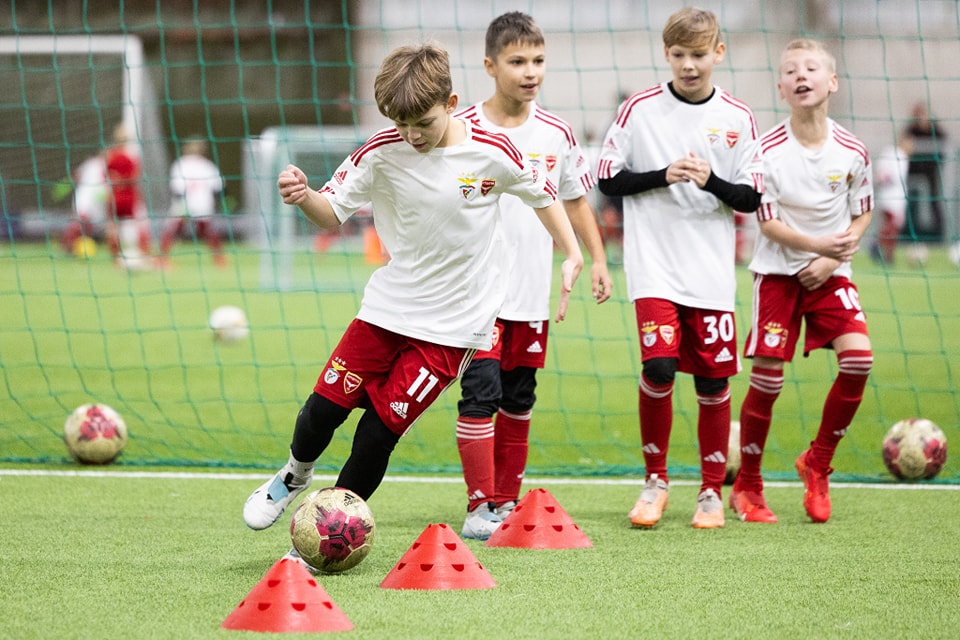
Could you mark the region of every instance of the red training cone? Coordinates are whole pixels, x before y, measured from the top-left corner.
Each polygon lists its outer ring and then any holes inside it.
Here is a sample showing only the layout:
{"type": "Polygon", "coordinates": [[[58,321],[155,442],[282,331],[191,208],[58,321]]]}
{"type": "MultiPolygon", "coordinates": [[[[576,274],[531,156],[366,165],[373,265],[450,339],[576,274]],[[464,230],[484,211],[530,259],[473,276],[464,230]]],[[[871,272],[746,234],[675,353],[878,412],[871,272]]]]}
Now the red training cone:
{"type": "Polygon", "coordinates": [[[296,561],[288,558],[283,558],[277,561],[246,597],[222,623],[221,628],[261,632],[311,632],[345,631],[353,629],[353,625],[306,569],[296,561]]]}
{"type": "Polygon", "coordinates": [[[540,488],[529,491],[517,504],[512,512],[489,538],[484,545],[490,547],[508,547],[546,549],[585,548],[594,546],[590,540],[547,490],[540,488]]]}
{"type": "Polygon", "coordinates": [[[447,524],[430,524],[422,533],[382,582],[379,587],[393,589],[432,589],[436,590],[457,589],[481,589],[495,587],[496,583],[470,550],[450,528],[447,524]]]}

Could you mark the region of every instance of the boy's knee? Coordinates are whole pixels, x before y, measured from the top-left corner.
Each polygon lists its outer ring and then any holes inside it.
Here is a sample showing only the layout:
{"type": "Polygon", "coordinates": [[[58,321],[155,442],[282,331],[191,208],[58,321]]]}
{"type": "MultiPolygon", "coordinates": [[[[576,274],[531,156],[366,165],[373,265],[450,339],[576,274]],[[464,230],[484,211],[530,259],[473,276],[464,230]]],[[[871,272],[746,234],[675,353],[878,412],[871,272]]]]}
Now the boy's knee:
{"type": "Polygon", "coordinates": [[[643,375],[654,384],[663,385],[673,384],[675,378],[677,363],[676,358],[653,358],[643,362],[643,375]]]}

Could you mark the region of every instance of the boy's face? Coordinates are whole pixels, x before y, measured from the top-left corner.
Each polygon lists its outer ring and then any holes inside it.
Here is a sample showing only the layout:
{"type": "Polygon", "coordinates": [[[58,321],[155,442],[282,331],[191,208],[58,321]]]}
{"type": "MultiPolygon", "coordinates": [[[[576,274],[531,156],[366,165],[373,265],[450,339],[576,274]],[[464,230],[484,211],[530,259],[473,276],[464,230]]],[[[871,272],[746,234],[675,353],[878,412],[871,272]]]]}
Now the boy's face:
{"type": "Polygon", "coordinates": [[[831,94],[838,90],[838,78],[829,62],[820,51],[802,49],[793,49],[782,53],[778,86],[780,95],[792,109],[799,109],[817,107],[826,102],[831,94]]]}
{"type": "Polygon", "coordinates": [[[497,93],[513,101],[520,102],[529,102],[535,99],[542,84],[545,74],[545,49],[543,45],[533,45],[521,43],[513,43],[502,49],[495,59],[485,58],[484,65],[488,75],[495,79],[497,93]]]}
{"type": "Polygon", "coordinates": [[[710,46],[698,46],[694,47],[678,45],[673,45],[665,48],[665,54],[673,74],[673,87],[682,97],[692,102],[698,102],[708,98],[713,90],[711,80],[712,68],[723,60],[725,52],[725,45],[721,42],[714,47],[710,46]]]}
{"type": "Polygon", "coordinates": [[[427,153],[435,148],[446,146],[449,121],[458,101],[456,94],[450,96],[447,102],[435,105],[423,115],[405,120],[393,122],[402,139],[420,153],[427,153]]]}

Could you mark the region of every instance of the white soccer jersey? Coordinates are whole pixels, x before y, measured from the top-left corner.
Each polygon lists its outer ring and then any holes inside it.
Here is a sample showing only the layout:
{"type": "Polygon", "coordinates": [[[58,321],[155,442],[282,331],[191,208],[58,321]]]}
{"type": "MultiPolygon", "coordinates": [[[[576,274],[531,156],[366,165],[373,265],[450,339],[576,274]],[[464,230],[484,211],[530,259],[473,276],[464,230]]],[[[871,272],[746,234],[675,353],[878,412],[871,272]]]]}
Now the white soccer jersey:
{"type": "MultiPolygon", "coordinates": [[[[761,137],[761,151],[765,190],[757,216],[760,221],[778,219],[795,231],[813,237],[821,237],[843,232],[850,226],[852,219],[872,210],[873,189],[872,174],[868,152],[861,140],[829,118],[830,131],[823,146],[815,150],[808,149],[797,141],[787,119],[761,137]]],[[[752,272],[764,274],[795,275],[818,255],[789,249],[758,234],[754,257],[749,266],[752,272]]],[[[840,265],[835,274],[849,277],[853,273],[848,262],[840,265]]]]}
{"type": "Polygon", "coordinates": [[[189,215],[193,217],[211,216],[216,213],[216,197],[223,189],[223,180],[216,165],[204,156],[194,155],[184,155],[177,159],[170,167],[170,190],[175,197],[171,214],[175,216],[189,215]]]}
{"type": "Polygon", "coordinates": [[[904,221],[907,205],[907,186],[909,162],[909,155],[896,145],[892,145],[883,149],[872,159],[875,193],[876,209],[882,211],[891,213],[899,221],[904,221]]]}
{"type": "MultiPolygon", "coordinates": [[[[508,247],[510,264],[506,298],[498,317],[503,319],[518,321],[536,321],[549,319],[554,245],[553,239],[532,210],[517,197],[505,195],[500,202],[504,220],[504,231],[508,247]]],[[[499,127],[487,119],[480,102],[460,112],[456,116],[470,120],[485,130],[506,134],[524,155],[531,166],[546,174],[557,190],[560,200],[573,200],[586,194],[595,185],[589,163],[578,145],[572,130],[565,121],[533,103],[527,120],[519,126],[508,128],[499,127]]]]}
{"type": "Polygon", "coordinates": [[[556,199],[555,188],[543,173],[528,165],[508,137],[484,131],[467,121],[467,137],[462,143],[421,154],[403,140],[394,128],[380,130],[343,162],[320,192],[329,199],[341,222],[370,202],[377,231],[391,258],[388,264],[374,272],[367,285],[357,317],[393,332],[443,345],[488,350],[491,346],[492,328],[505,296],[508,265],[499,205],[501,193],[518,195],[530,207],[544,208],[556,199]]]}
{"type": "MultiPolygon", "coordinates": [[[[624,197],[624,265],[629,299],[660,298],[693,308],[733,311],[735,302],[735,231],[733,211],[715,196],[691,183],[679,183],[624,197]]],[[[676,97],[664,82],[633,95],[622,103],[601,147],[598,169],[599,179],[613,178],[622,170],[640,173],[660,170],[691,153],[709,162],[714,175],[730,183],[748,185],[760,191],[759,162],[757,156],[758,129],[750,107],[717,87],[709,101],[693,105],[676,97]]]]}
{"type": "Polygon", "coordinates": [[[75,169],[74,209],[77,214],[81,217],[92,222],[102,222],[106,217],[109,195],[106,164],[103,156],[97,155],[86,159],[75,169]]]}

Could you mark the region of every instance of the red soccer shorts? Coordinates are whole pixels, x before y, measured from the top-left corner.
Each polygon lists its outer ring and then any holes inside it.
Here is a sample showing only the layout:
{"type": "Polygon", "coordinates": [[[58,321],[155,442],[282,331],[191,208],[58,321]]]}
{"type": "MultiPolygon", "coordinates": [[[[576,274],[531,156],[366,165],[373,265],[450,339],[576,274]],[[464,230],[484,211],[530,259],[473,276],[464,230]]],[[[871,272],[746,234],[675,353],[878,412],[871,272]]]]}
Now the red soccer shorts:
{"type": "Polygon", "coordinates": [[[509,371],[521,366],[541,369],[545,367],[549,321],[520,321],[504,320],[497,318],[493,334],[493,347],[488,351],[478,351],[474,359],[494,359],[499,361],[501,370],[509,371]]]}
{"type": "Polygon", "coordinates": [[[848,333],[868,334],[865,315],[861,307],[857,288],[848,278],[839,276],[830,277],[821,287],[811,291],[803,287],[796,276],[754,274],[752,325],[744,350],[745,357],[769,357],[788,362],[792,361],[799,338],[801,323],[805,322],[804,356],[816,349],[829,346],[834,339],[848,333]]]}
{"type": "Polygon", "coordinates": [[[348,327],[332,354],[314,388],[315,392],[340,405],[350,409],[363,405],[372,406],[389,429],[399,435],[403,435],[451,382],[457,379],[469,363],[475,350],[439,345],[398,334],[355,318],[348,327]]]}
{"type": "Polygon", "coordinates": [[[731,377],[739,372],[740,368],[736,338],[736,324],[733,312],[685,307],[664,299],[652,298],[642,298],[635,301],[636,320],[641,343],[642,361],[654,358],[677,358],[677,371],[708,378],[731,377]]]}

